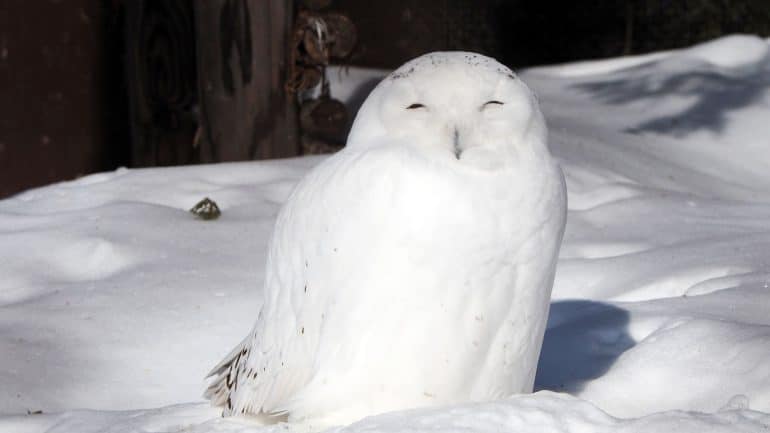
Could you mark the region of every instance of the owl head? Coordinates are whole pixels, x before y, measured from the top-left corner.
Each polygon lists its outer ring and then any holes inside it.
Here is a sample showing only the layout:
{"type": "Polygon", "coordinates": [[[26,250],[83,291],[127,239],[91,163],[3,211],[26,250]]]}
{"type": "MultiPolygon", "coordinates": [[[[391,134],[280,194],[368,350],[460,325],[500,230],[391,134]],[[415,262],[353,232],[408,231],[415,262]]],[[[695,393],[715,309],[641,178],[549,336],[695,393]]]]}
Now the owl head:
{"type": "Polygon", "coordinates": [[[491,169],[513,164],[522,159],[535,158],[548,154],[545,122],[534,94],[512,71],[492,58],[469,52],[434,52],[411,60],[386,77],[372,92],[360,109],[348,138],[347,146],[354,149],[386,145],[403,145],[422,150],[438,158],[444,158],[458,163],[491,169]]]}

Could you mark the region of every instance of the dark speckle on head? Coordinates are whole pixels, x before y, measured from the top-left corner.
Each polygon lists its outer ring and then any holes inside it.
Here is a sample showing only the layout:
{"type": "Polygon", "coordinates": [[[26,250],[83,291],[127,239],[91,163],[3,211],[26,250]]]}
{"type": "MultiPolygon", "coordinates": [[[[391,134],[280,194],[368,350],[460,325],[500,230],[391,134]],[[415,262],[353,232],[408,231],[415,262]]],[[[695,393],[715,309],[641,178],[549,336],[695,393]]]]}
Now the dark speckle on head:
{"type": "Polygon", "coordinates": [[[408,70],[400,72],[395,72],[390,75],[390,80],[395,80],[403,78],[410,76],[414,72],[415,68],[416,67],[412,66],[408,70]]]}
{"type": "Polygon", "coordinates": [[[389,75],[388,80],[397,80],[410,77],[414,74],[424,70],[441,66],[461,63],[474,67],[483,68],[489,71],[493,71],[510,79],[517,80],[517,76],[511,70],[492,59],[479,54],[471,53],[450,53],[430,53],[409,62],[389,75]]]}

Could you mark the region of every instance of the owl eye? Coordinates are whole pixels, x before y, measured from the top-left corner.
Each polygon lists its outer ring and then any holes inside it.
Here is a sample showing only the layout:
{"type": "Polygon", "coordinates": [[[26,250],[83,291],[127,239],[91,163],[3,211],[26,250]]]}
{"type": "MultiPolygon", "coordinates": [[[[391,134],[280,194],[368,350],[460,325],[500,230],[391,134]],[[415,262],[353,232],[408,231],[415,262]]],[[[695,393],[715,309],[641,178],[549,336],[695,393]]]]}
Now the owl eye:
{"type": "Polygon", "coordinates": [[[483,104],[481,108],[482,110],[490,106],[495,105],[504,105],[504,103],[500,101],[496,100],[490,100],[483,104]]]}
{"type": "Polygon", "coordinates": [[[420,103],[414,103],[405,108],[409,110],[410,110],[422,108],[426,108],[424,107],[426,106],[420,103]]]}

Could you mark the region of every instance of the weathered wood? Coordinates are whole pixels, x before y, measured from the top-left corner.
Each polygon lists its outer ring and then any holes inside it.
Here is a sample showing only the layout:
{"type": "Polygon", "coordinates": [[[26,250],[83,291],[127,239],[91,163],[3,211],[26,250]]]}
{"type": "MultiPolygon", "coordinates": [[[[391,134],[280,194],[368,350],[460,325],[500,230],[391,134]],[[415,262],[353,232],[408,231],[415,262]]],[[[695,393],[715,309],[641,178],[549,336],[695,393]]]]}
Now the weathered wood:
{"type": "Polygon", "coordinates": [[[175,165],[199,162],[198,151],[194,146],[194,138],[198,121],[195,109],[197,101],[197,84],[194,16],[192,4],[186,0],[133,0],[124,2],[126,15],[126,71],[130,108],[132,145],[132,166],[175,165]]]}
{"type": "Polygon", "coordinates": [[[115,31],[115,12],[111,5],[99,0],[69,0],[64,2],[40,1],[0,1],[0,117],[0,198],[28,188],[67,179],[98,171],[108,170],[127,164],[127,123],[124,108],[126,103],[120,79],[114,75],[119,72],[121,34],[115,31]]]}
{"type": "Polygon", "coordinates": [[[201,133],[199,141],[202,162],[210,162],[272,158],[298,155],[297,111],[295,99],[283,90],[286,77],[288,39],[292,22],[292,0],[195,0],[200,104],[201,133]]]}

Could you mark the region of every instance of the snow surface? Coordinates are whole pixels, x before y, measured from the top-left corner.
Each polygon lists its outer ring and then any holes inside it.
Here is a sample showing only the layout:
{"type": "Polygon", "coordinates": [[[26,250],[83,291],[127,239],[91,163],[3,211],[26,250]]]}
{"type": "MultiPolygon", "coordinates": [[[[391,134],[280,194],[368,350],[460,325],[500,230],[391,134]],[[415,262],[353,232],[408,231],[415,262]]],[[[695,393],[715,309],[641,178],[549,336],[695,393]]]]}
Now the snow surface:
{"type": "MultiPolygon", "coordinates": [[[[770,430],[770,120],[770,58],[768,40],[738,34],[687,49],[644,56],[531,69],[520,74],[538,94],[550,126],[552,151],[564,167],[570,196],[568,223],[556,278],[550,316],[534,393],[494,402],[384,414],[338,429],[351,432],[478,432],[501,431],[576,432],[757,432],[770,430]]],[[[123,169],[31,190],[0,202],[0,432],[265,432],[306,430],[314,427],[280,424],[261,428],[253,419],[223,419],[201,399],[205,374],[249,331],[261,303],[261,282],[267,242],[277,210],[299,178],[324,157],[140,170],[123,169]],[[218,202],[223,215],[216,221],[196,220],[187,210],[206,195],[218,202]]],[[[381,71],[338,70],[331,74],[332,92],[356,107],[381,71]]]]}

